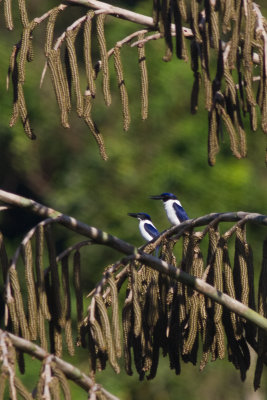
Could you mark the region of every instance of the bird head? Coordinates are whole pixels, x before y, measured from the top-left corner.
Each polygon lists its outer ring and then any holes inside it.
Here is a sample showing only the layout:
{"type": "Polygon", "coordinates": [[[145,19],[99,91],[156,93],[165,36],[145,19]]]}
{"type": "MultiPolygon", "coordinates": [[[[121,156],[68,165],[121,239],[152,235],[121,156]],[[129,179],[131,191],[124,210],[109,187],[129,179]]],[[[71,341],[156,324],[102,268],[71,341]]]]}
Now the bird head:
{"type": "Polygon", "coordinates": [[[175,200],[178,198],[173,194],[171,193],[163,193],[159,195],[150,196],[150,199],[158,200],[162,200],[164,202],[170,200],[170,199],[175,200]]]}
{"type": "Polygon", "coordinates": [[[136,218],[139,220],[150,220],[151,222],[151,218],[148,214],[144,213],[128,213],[129,216],[136,218]]]}

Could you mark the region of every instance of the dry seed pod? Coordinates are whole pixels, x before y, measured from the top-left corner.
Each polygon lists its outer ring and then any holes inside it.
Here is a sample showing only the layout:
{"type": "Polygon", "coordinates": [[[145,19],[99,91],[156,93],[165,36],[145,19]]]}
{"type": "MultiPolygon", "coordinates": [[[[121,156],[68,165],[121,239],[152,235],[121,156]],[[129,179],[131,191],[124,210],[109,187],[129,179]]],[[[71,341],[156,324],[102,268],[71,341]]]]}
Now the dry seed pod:
{"type": "Polygon", "coordinates": [[[124,125],[124,131],[128,131],[131,119],[130,116],[128,99],[128,95],[127,92],[123,75],[123,69],[120,54],[120,48],[116,46],[115,46],[113,55],[114,59],[114,64],[117,77],[118,85],[120,92],[121,101],[122,105],[122,109],[124,125]]]}

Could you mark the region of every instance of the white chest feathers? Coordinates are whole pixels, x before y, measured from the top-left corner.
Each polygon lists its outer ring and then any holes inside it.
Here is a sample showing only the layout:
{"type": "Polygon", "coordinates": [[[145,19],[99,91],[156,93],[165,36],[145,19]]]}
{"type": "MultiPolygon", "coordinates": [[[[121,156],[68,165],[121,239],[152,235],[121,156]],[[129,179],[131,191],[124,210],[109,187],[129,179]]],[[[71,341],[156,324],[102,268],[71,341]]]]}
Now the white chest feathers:
{"type": "Polygon", "coordinates": [[[181,202],[180,204],[179,200],[173,200],[171,199],[164,202],[164,206],[168,219],[172,225],[179,225],[180,223],[180,221],[177,215],[173,206],[174,204],[175,203],[180,206],[181,206],[181,202]]]}

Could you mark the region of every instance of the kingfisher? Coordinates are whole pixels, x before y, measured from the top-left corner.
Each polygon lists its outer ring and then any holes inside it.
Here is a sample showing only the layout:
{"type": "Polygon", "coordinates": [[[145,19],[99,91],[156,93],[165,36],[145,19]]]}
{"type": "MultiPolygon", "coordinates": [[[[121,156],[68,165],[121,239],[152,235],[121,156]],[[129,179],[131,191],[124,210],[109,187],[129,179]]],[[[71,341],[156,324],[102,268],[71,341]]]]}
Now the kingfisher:
{"type": "Polygon", "coordinates": [[[158,200],[162,200],[164,205],[165,210],[168,218],[171,224],[175,226],[178,225],[184,221],[189,219],[188,215],[175,195],[171,193],[161,193],[163,194],[152,196],[150,196],[151,199],[158,200]]]}
{"type": "Polygon", "coordinates": [[[152,222],[151,218],[148,214],[144,213],[128,213],[129,216],[136,218],[139,220],[139,229],[142,236],[146,241],[150,241],[160,234],[152,222]]]}

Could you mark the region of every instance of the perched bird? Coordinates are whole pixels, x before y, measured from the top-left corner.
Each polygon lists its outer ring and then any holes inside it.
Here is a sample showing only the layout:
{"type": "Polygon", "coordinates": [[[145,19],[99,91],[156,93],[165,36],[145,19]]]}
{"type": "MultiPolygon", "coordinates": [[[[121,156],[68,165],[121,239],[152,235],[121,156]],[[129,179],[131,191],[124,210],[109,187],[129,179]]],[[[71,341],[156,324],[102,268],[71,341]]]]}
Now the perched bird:
{"type": "Polygon", "coordinates": [[[172,225],[178,225],[184,221],[189,219],[188,215],[187,214],[182,206],[180,202],[174,194],[170,193],[163,193],[160,195],[150,196],[151,199],[158,200],[162,200],[163,202],[166,213],[169,220],[172,225]]]}
{"type": "Polygon", "coordinates": [[[144,213],[128,213],[129,216],[136,218],[139,220],[139,229],[142,236],[146,241],[150,241],[154,238],[160,234],[159,232],[154,225],[151,220],[151,218],[148,214],[144,213]]]}

